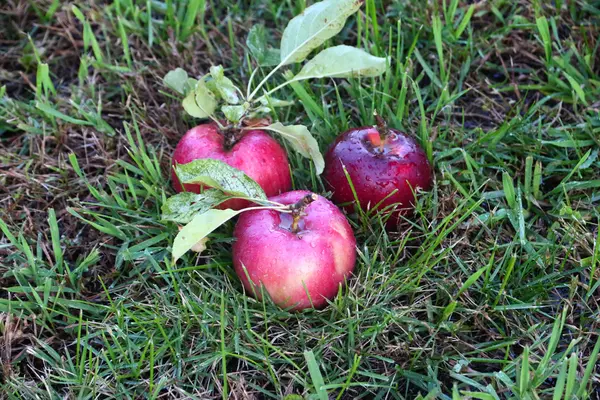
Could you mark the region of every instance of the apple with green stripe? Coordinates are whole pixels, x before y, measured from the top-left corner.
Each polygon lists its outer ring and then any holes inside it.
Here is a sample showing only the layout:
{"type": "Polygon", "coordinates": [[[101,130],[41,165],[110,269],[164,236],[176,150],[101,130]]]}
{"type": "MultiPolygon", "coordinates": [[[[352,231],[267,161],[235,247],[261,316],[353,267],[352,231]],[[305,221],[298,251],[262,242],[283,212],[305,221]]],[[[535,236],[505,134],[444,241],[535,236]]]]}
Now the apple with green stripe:
{"type": "Polygon", "coordinates": [[[290,207],[285,210],[265,209],[248,211],[241,214],[234,230],[233,262],[236,273],[242,282],[247,293],[260,299],[266,292],[273,302],[283,308],[298,310],[309,308],[323,308],[334,297],[353,271],[356,258],[356,241],[351,228],[344,215],[337,207],[324,197],[305,191],[291,191],[268,200],[290,207]]]}
{"type": "MultiPolygon", "coordinates": [[[[198,159],[212,159],[221,161],[243,172],[259,184],[268,196],[274,196],[287,191],[291,189],[291,179],[289,163],[286,152],[276,140],[264,131],[259,129],[245,130],[225,130],[213,123],[207,123],[196,127],[187,132],[180,140],[173,154],[172,161],[173,167],[186,164],[198,159]]],[[[193,183],[182,184],[177,176],[175,168],[172,168],[172,182],[177,193],[184,191],[198,193],[208,186],[193,183]]],[[[231,199],[217,206],[223,209],[227,208],[238,210],[250,206],[250,202],[243,199],[231,199]]]]}

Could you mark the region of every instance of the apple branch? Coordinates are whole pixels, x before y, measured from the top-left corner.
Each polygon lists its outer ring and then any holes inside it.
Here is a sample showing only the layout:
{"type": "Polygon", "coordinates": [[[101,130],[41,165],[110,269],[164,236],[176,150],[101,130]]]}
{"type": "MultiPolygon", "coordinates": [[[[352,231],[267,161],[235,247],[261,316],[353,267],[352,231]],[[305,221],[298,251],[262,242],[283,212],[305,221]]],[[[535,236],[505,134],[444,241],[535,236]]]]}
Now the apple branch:
{"type": "MultiPolygon", "coordinates": [[[[251,94],[247,97],[247,101],[251,101],[253,97],[257,94],[261,87],[268,81],[271,76],[282,67],[285,65],[282,63],[280,63],[265,76],[265,77],[258,85],[251,94]]],[[[247,87],[250,88],[250,86],[247,87]]]]}

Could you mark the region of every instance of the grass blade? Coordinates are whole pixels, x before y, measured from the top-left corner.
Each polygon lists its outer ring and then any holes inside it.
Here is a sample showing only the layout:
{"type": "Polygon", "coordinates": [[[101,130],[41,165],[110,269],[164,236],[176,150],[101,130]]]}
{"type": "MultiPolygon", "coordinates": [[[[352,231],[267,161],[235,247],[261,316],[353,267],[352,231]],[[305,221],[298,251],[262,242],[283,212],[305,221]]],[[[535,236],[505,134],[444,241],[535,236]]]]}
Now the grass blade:
{"type": "Polygon", "coordinates": [[[328,396],[325,390],[323,389],[324,383],[323,377],[322,377],[319,366],[312,351],[313,350],[304,351],[304,355],[309,371],[313,385],[315,388],[317,395],[320,400],[328,400],[328,396]]]}

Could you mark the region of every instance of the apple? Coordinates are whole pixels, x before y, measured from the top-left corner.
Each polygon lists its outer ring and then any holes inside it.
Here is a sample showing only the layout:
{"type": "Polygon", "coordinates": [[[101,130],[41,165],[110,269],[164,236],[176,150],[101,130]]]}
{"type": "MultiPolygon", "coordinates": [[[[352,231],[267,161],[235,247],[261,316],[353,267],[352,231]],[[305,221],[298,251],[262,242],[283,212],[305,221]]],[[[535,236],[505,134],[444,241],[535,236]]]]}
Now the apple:
{"type": "Polygon", "coordinates": [[[389,128],[377,115],[378,126],[353,128],[345,132],[334,141],[326,153],[323,177],[327,188],[333,192],[332,199],[337,204],[343,204],[347,211],[353,211],[355,198],[344,169],[350,178],[361,208],[365,211],[372,209],[380,210],[385,209],[391,214],[387,222],[388,229],[397,226],[401,215],[409,214],[414,208],[416,189],[430,190],[432,183],[432,169],[425,152],[412,138],[397,130],[389,128]]]}
{"type": "MultiPolygon", "coordinates": [[[[242,171],[260,185],[268,196],[273,196],[291,190],[291,179],[288,161],[286,153],[279,143],[264,131],[259,129],[247,130],[231,130],[222,132],[215,123],[208,123],[196,127],[188,131],[181,139],[177,145],[172,158],[172,165],[188,163],[196,159],[210,158],[225,162],[229,165],[242,171]]],[[[230,208],[236,210],[248,207],[250,202],[240,199],[232,199],[220,204],[219,209],[230,208]]],[[[182,192],[183,188],[172,167],[172,177],[174,188],[177,192],[182,192]]],[[[197,184],[184,184],[185,190],[191,192],[200,193],[202,186],[197,184]]]]}
{"type": "Polygon", "coordinates": [[[352,272],[356,258],[356,241],[351,228],[343,213],[333,203],[321,196],[305,191],[292,191],[268,199],[291,207],[292,213],[271,209],[251,210],[241,214],[234,230],[233,261],[235,271],[249,294],[261,299],[261,285],[275,303],[281,307],[299,310],[312,307],[321,308],[327,304],[327,300],[335,297],[340,287],[352,272]]]}

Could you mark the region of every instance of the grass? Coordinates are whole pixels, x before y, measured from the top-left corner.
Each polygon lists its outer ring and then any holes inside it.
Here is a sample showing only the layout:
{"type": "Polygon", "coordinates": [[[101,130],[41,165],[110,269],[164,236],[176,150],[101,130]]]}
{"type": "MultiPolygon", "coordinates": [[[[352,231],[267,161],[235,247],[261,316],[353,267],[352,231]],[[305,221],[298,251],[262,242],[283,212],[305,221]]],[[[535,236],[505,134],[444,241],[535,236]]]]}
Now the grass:
{"type": "MultiPolygon", "coordinates": [[[[415,217],[402,223],[397,233],[385,233],[378,215],[349,214],[358,242],[359,261],[349,285],[325,310],[291,313],[245,296],[231,266],[232,222],[212,235],[207,253],[171,263],[170,247],[178,227],[160,221],[160,205],[171,192],[167,174],[170,154],[180,135],[199,122],[187,116],[161,83],[161,76],[178,65],[199,76],[212,64],[223,64],[230,75],[248,80],[250,67],[243,40],[252,24],[264,23],[276,46],[285,23],[304,8],[307,2],[273,2],[117,0],[102,2],[74,2],[9,0],[0,5],[0,280],[1,388],[6,398],[281,398],[294,394],[313,399],[462,399],[579,399],[600,397],[599,340],[600,258],[600,112],[600,3],[588,1],[384,2],[369,0],[333,42],[358,45],[377,55],[392,55],[392,62],[382,79],[320,81],[293,84],[279,95],[298,102],[277,116],[281,121],[307,123],[323,149],[345,128],[373,123],[373,110],[420,140],[436,167],[435,190],[421,195],[415,217]]],[[[295,187],[326,194],[322,182],[306,160],[290,152],[295,187]]]]}

